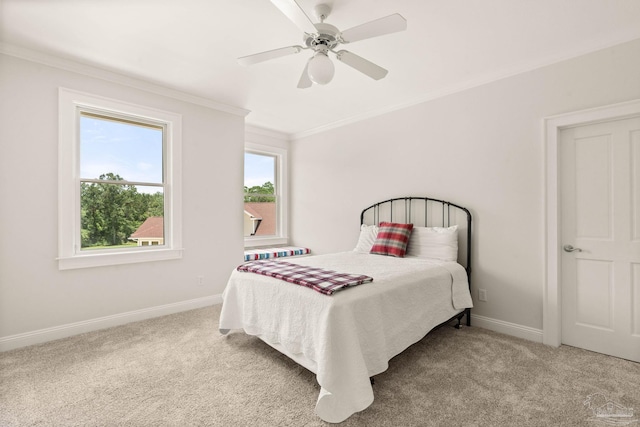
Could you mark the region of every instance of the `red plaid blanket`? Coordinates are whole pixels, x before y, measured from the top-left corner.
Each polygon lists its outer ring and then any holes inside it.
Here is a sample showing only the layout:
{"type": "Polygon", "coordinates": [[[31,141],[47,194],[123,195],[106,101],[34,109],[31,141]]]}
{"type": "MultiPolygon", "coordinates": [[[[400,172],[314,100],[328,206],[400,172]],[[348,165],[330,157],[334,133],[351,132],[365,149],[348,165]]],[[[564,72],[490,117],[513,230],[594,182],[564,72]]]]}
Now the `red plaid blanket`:
{"type": "Polygon", "coordinates": [[[340,273],[335,271],[295,264],[282,261],[261,260],[259,261],[248,262],[239,266],[237,270],[241,272],[250,272],[276,278],[299,285],[308,287],[316,291],[326,295],[331,295],[335,292],[347,287],[359,285],[373,281],[373,278],[365,275],[361,275],[340,273]]]}

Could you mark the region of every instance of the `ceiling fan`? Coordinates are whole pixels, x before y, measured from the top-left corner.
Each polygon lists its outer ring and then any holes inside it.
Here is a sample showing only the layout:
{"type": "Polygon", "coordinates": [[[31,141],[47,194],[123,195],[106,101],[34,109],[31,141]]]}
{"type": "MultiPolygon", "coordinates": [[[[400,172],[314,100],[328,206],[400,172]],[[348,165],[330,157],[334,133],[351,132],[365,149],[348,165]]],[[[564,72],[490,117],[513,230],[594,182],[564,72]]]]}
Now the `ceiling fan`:
{"type": "Polygon", "coordinates": [[[303,39],[305,46],[298,45],[280,48],[238,58],[238,62],[242,65],[250,65],[311,49],[315,54],[308,60],[298,83],[298,88],[308,88],[314,83],[323,85],[329,83],[333,78],[335,71],[333,63],[327,53],[332,52],[338,60],[376,80],[384,78],[387,74],[387,70],[357,55],[346,50],[334,50],[340,45],[405,30],[407,26],[406,20],[398,13],[365,23],[341,32],[338,28],[324,22],[331,11],[331,7],[326,4],[318,4],[314,9],[314,14],[319,22],[314,24],[295,0],[270,0],[276,7],[304,32],[303,39]]]}

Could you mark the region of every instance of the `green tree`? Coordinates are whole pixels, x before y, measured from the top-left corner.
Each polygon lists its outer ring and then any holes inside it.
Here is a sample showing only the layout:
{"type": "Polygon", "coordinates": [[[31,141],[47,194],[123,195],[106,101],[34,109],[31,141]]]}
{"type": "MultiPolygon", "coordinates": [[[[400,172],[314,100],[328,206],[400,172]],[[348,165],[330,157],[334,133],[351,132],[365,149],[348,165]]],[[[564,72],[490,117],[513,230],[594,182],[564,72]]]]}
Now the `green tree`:
{"type": "Polygon", "coordinates": [[[250,187],[244,186],[244,202],[275,202],[275,189],[274,184],[270,182],[267,182],[262,185],[250,187]]]}
{"type": "Polygon", "coordinates": [[[122,245],[127,243],[130,235],[150,216],[163,216],[163,209],[164,201],[162,192],[154,194],[139,193],[134,185],[119,184],[113,181],[124,181],[118,174],[108,173],[99,176],[100,180],[111,181],[103,183],[81,183],[81,247],[122,245]]]}
{"type": "Polygon", "coordinates": [[[137,193],[133,197],[134,209],[137,219],[143,221],[148,217],[157,216],[163,216],[164,212],[164,198],[163,193],[159,192],[152,194],[135,192],[137,193]]]}

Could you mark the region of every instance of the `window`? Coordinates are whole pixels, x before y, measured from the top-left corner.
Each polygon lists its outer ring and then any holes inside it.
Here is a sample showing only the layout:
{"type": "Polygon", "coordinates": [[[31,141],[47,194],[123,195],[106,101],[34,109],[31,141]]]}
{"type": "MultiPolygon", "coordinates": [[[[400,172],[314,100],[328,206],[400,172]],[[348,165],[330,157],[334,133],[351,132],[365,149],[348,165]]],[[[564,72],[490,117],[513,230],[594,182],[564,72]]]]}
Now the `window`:
{"type": "Polygon", "coordinates": [[[243,217],[245,246],[250,247],[287,243],[286,228],[286,150],[276,148],[247,143],[245,151],[244,162],[244,208],[243,217]]]}
{"type": "Polygon", "coordinates": [[[181,253],[180,164],[180,139],[181,119],[179,115],[128,104],[60,88],[59,194],[59,269],[65,269],[179,258],[181,253]]]}
{"type": "Polygon", "coordinates": [[[164,198],[163,149],[166,130],[164,125],[123,116],[103,113],[97,110],[79,107],[80,207],[81,215],[80,250],[90,250],[156,244],[164,244],[164,198]]]}

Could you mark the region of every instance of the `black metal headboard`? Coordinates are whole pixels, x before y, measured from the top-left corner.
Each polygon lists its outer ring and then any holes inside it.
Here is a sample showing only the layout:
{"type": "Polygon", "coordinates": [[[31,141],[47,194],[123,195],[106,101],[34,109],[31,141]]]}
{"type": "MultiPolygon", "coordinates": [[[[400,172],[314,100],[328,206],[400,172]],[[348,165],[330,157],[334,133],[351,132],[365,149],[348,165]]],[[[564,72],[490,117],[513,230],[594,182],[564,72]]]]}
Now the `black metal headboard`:
{"type": "Polygon", "coordinates": [[[459,249],[458,262],[466,268],[469,277],[471,272],[471,231],[472,219],[470,211],[466,208],[450,202],[426,197],[399,197],[376,203],[363,210],[360,216],[360,224],[378,224],[382,221],[412,223],[416,226],[430,227],[435,226],[447,227],[458,224],[458,245],[459,249]]]}

